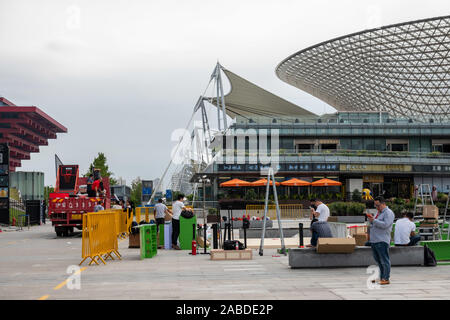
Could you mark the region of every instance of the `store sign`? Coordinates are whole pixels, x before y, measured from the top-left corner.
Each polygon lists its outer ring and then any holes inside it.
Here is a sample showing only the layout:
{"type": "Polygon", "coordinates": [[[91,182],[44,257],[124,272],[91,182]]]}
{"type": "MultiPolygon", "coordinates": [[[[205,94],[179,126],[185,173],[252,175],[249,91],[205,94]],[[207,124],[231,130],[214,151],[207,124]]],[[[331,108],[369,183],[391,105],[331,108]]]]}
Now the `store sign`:
{"type": "Polygon", "coordinates": [[[413,166],[413,171],[416,172],[450,172],[450,165],[416,165],[418,166],[413,166]]]}
{"type": "Polygon", "coordinates": [[[328,163],[326,164],[313,164],[313,170],[316,171],[338,171],[339,169],[339,165],[337,164],[328,163]]]}
{"type": "Polygon", "coordinates": [[[295,164],[296,163],[291,164],[287,163],[289,164],[285,164],[285,171],[311,171],[312,169],[311,164],[307,163],[297,164],[299,163],[295,164]]]}
{"type": "Polygon", "coordinates": [[[372,172],[411,172],[412,170],[412,165],[394,164],[383,165],[373,164],[341,164],[340,167],[340,171],[355,172],[363,172],[367,171],[372,172]]]}
{"type": "Polygon", "coordinates": [[[363,182],[372,183],[383,183],[384,181],[384,176],[382,175],[363,175],[363,182]]]}
{"type": "MultiPolygon", "coordinates": [[[[335,163],[313,163],[315,164],[307,163],[286,163],[282,164],[277,164],[277,171],[296,172],[309,172],[313,171],[315,172],[320,171],[324,172],[331,171],[339,171],[339,164],[335,163]]],[[[270,167],[269,165],[255,164],[245,164],[247,165],[239,164],[229,164],[231,165],[223,164],[218,164],[218,171],[248,171],[246,172],[266,170],[270,167]]]]}

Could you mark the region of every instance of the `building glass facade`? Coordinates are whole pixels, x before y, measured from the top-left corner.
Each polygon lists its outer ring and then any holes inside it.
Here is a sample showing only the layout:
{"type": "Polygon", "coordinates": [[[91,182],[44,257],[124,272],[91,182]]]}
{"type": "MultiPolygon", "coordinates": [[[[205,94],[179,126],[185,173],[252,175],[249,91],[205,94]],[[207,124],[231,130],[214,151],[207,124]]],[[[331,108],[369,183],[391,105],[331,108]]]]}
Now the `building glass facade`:
{"type": "Polygon", "coordinates": [[[277,179],[281,181],[294,177],[312,181],[322,178],[331,178],[342,182],[347,196],[355,189],[369,188],[375,196],[382,195],[393,197],[410,198],[414,196],[414,186],[424,182],[437,187],[438,192],[450,192],[450,122],[417,122],[407,119],[394,119],[386,112],[340,112],[324,115],[318,118],[280,118],[262,117],[246,118],[238,116],[224,137],[223,150],[216,152],[214,163],[205,171],[215,179],[217,193],[219,184],[227,179],[236,178],[252,181],[261,178],[261,171],[268,163],[261,163],[261,146],[267,145],[267,151],[262,152],[266,156],[274,156],[277,179]],[[226,138],[233,140],[232,149],[227,148],[226,138]],[[278,139],[278,148],[274,149],[271,139],[278,139]],[[249,141],[255,135],[257,143],[249,141]],[[238,148],[239,140],[244,148],[238,148]]]}

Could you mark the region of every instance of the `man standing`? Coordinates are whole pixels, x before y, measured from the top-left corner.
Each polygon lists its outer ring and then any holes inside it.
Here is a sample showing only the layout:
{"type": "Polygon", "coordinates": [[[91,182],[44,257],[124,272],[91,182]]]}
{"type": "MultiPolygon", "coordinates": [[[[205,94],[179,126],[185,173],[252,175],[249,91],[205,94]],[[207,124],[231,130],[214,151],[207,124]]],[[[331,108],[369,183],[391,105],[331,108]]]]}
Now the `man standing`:
{"type": "Polygon", "coordinates": [[[184,199],[184,195],[180,194],[177,198],[177,202],[176,200],[172,205],[172,229],[173,227],[172,234],[172,248],[176,250],[181,250],[181,249],[177,244],[178,238],[180,231],[180,223],[179,218],[183,209],[185,208],[184,203],[181,201],[184,199]]]}
{"type": "Polygon", "coordinates": [[[394,242],[396,246],[413,246],[417,244],[420,240],[420,235],[415,235],[416,226],[413,220],[414,216],[412,212],[407,212],[409,213],[404,214],[402,219],[397,220],[395,227],[394,242]]]}
{"type": "Polygon", "coordinates": [[[93,174],[90,174],[87,180],[87,191],[88,197],[95,197],[95,192],[93,190],[93,184],[94,180],[93,178],[93,174]]]}
{"type": "Polygon", "coordinates": [[[157,228],[157,232],[159,233],[159,226],[165,224],[165,218],[166,214],[169,214],[172,218],[172,211],[168,209],[166,205],[163,202],[161,198],[160,198],[154,208],[154,211],[157,228]]]}
{"type": "Polygon", "coordinates": [[[366,214],[370,223],[370,242],[373,252],[373,256],[379,267],[380,271],[380,285],[386,285],[390,284],[389,277],[390,279],[390,268],[391,266],[389,254],[392,227],[394,219],[394,214],[391,209],[388,208],[383,197],[376,197],[374,203],[379,213],[374,217],[370,214],[366,214]]]}

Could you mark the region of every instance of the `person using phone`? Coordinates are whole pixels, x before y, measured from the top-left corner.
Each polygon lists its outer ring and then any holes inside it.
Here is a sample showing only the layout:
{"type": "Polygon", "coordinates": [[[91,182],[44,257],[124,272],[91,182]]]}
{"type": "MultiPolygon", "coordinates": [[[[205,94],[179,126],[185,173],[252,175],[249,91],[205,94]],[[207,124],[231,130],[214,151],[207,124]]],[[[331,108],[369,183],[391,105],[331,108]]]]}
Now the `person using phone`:
{"type": "Polygon", "coordinates": [[[327,220],[330,214],[329,208],[318,198],[316,198],[311,200],[311,207],[310,205],[311,214],[310,219],[311,217],[311,223],[310,227],[311,233],[311,241],[310,245],[307,245],[307,247],[311,247],[316,246],[318,238],[319,238],[319,234],[316,229],[318,228],[313,228],[313,224],[317,222],[327,222],[327,220]]]}
{"type": "Polygon", "coordinates": [[[390,261],[389,250],[391,239],[391,234],[394,218],[394,214],[391,209],[387,206],[383,197],[376,197],[374,203],[374,204],[378,211],[377,215],[375,217],[371,214],[367,214],[367,217],[370,223],[370,239],[369,241],[373,252],[373,256],[379,267],[380,271],[380,278],[379,285],[386,285],[390,284],[390,273],[391,265],[390,261]]]}

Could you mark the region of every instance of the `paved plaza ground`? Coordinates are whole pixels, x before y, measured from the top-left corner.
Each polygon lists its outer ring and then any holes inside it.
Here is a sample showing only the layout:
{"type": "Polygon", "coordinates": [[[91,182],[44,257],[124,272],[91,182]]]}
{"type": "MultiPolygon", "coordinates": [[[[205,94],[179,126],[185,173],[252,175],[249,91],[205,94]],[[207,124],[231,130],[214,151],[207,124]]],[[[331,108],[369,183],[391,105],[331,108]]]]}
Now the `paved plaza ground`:
{"type": "Polygon", "coordinates": [[[0,299],[147,299],[222,299],[254,299],[258,300],[299,299],[450,299],[450,266],[426,267],[393,267],[391,277],[391,285],[375,289],[368,289],[366,282],[369,276],[364,268],[304,269],[290,269],[288,265],[288,257],[278,255],[275,249],[266,249],[262,258],[255,249],[252,261],[211,261],[209,255],[190,256],[187,251],[159,250],[156,258],[140,260],[139,249],[128,249],[128,240],[122,240],[118,246],[123,260],[108,261],[107,265],[91,266],[84,264],[81,273],[81,289],[68,290],[65,282],[69,275],[65,272],[70,265],[77,265],[81,260],[81,232],[69,238],[57,238],[50,224],[33,227],[29,230],[4,232],[0,233],[0,299]]]}

